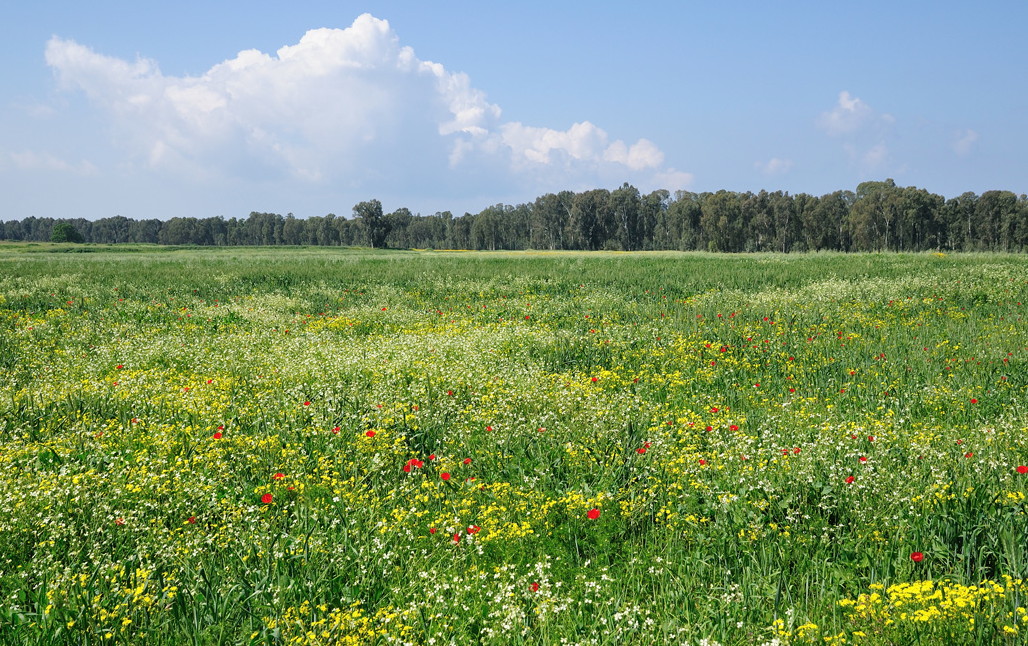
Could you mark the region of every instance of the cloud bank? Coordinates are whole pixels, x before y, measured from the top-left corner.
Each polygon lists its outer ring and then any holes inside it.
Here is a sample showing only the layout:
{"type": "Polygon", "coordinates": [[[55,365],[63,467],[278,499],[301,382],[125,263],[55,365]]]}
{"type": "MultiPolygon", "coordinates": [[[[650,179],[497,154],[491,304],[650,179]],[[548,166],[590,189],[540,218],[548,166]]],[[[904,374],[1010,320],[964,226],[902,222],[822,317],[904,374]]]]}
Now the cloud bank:
{"type": "Polygon", "coordinates": [[[513,186],[533,187],[541,181],[573,183],[631,180],[639,182],[669,180],[687,185],[692,176],[663,166],[665,156],[655,144],[643,138],[631,143],[611,138],[602,128],[584,120],[563,130],[502,121],[500,107],[489,102],[465,74],[448,71],[442,64],[418,59],[411,48],[403,45],[386,21],[364,13],[345,29],[313,29],[297,42],[271,54],[249,49],[197,76],[165,76],[153,60],[128,61],[103,55],[71,40],[54,37],[46,44],[46,59],[63,89],[81,92],[108,116],[112,135],[136,165],[210,182],[226,179],[290,181],[310,185],[342,184],[348,187],[373,190],[396,183],[456,186],[470,178],[485,184],[487,192],[513,186]]]}

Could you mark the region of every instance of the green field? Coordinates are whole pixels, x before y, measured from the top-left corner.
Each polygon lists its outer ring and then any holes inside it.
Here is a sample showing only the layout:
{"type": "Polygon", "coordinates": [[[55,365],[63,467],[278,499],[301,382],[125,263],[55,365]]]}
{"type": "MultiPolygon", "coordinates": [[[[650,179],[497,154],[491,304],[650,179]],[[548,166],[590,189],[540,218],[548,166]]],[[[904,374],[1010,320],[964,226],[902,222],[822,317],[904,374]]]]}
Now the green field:
{"type": "Polygon", "coordinates": [[[707,254],[379,252],[324,248],[161,249],[154,247],[1,245],[0,261],[0,644],[1028,644],[1028,261],[1007,255],[719,255],[707,254]]]}

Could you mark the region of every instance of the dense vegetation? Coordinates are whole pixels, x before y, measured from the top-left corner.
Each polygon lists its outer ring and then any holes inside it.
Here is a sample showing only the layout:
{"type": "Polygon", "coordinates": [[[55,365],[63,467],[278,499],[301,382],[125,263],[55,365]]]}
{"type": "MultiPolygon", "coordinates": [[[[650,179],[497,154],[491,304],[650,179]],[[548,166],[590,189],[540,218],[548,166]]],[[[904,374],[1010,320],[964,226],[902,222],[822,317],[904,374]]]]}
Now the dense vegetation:
{"type": "Polygon", "coordinates": [[[1028,630],[1028,324],[1028,266],[1017,256],[918,254],[451,253],[330,249],[204,249],[95,247],[92,254],[28,253],[73,248],[73,244],[0,246],[0,560],[0,644],[787,644],[1023,644],[1028,630]]]}
{"type": "Polygon", "coordinates": [[[426,216],[414,215],[405,207],[385,215],[378,200],[364,201],[353,207],[353,218],[327,216],[306,218],[254,212],[244,219],[179,217],[164,221],[114,217],[97,220],[34,218],[0,223],[0,239],[27,241],[65,241],[67,230],[54,237],[55,223],[68,222],[88,242],[219,246],[236,245],[303,245],[454,249],[640,250],[763,251],[910,251],[943,250],[1020,252],[1028,248],[1028,197],[1007,191],[970,192],[951,199],[912,187],[899,187],[891,180],[861,183],[855,192],[839,191],[818,197],[805,194],[716,192],[703,193],[656,191],[644,195],[628,184],[612,191],[600,189],[577,193],[568,191],[541,196],[532,203],[513,206],[500,204],[458,218],[447,212],[426,216]]]}

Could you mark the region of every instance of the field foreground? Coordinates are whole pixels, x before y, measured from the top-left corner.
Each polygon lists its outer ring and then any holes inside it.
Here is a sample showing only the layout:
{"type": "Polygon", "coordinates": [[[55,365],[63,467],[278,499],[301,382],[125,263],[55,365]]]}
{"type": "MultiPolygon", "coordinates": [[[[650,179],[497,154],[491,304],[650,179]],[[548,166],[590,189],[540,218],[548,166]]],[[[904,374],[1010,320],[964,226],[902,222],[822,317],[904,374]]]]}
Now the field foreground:
{"type": "Polygon", "coordinates": [[[16,644],[788,644],[1028,644],[1028,323],[1028,263],[1016,256],[604,254],[371,252],[331,249],[117,250],[70,255],[45,247],[0,247],[0,538],[0,643],[16,644]]]}

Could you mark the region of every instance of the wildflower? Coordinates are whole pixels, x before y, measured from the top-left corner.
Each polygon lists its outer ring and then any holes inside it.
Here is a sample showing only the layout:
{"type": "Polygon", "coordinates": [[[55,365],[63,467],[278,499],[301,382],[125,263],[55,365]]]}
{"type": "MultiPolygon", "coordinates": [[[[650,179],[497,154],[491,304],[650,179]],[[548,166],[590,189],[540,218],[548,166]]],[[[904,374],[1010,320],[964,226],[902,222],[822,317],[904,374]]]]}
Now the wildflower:
{"type": "Polygon", "coordinates": [[[587,517],[591,520],[596,520],[600,518],[601,512],[598,508],[592,508],[587,513],[587,517]]]}
{"type": "Polygon", "coordinates": [[[429,529],[429,533],[434,535],[437,531],[438,530],[434,527],[430,527],[429,529]]]}
{"type": "Polygon", "coordinates": [[[973,457],[973,452],[968,452],[964,454],[965,459],[966,458],[970,458],[973,457]]]}
{"type": "Polygon", "coordinates": [[[924,554],[921,552],[912,552],[910,555],[911,560],[917,563],[922,562],[924,558],[924,554]]]}
{"type": "Polygon", "coordinates": [[[701,459],[698,460],[699,465],[702,466],[707,464],[707,462],[706,460],[701,458],[701,459]]]}
{"type": "Polygon", "coordinates": [[[1017,473],[1024,475],[1024,474],[1028,474],[1028,466],[1022,465],[1016,468],[1017,473]]]}
{"type": "Polygon", "coordinates": [[[978,399],[974,398],[971,398],[970,401],[971,404],[976,404],[978,403],[978,399]]]}
{"type": "Polygon", "coordinates": [[[636,451],[639,454],[645,454],[647,450],[645,447],[639,447],[641,448],[637,448],[636,451]]]}
{"type": "Polygon", "coordinates": [[[219,432],[215,432],[212,437],[214,438],[212,439],[220,439],[224,436],[223,435],[219,430],[219,432]]]}
{"type": "Polygon", "coordinates": [[[449,481],[451,477],[450,473],[446,472],[441,472],[440,476],[443,481],[449,481]]]}
{"type": "Polygon", "coordinates": [[[376,434],[377,433],[373,430],[369,430],[364,434],[369,438],[373,438],[376,434]]]}
{"type": "Polygon", "coordinates": [[[475,534],[481,531],[481,527],[476,525],[472,525],[467,528],[467,533],[470,534],[475,534]]]}
{"type": "Polygon", "coordinates": [[[310,401],[306,401],[302,404],[306,407],[310,406],[311,404],[311,402],[310,401]]]}
{"type": "Polygon", "coordinates": [[[190,516],[187,520],[186,522],[190,524],[195,524],[196,522],[196,517],[194,516],[190,516]]]}
{"type": "Polygon", "coordinates": [[[273,497],[271,493],[267,493],[262,496],[261,501],[264,504],[268,504],[272,503],[273,499],[273,497]]]}
{"type": "Polygon", "coordinates": [[[471,458],[465,458],[463,461],[464,466],[465,465],[467,465],[471,464],[472,460],[471,458]]]}
{"type": "Polygon", "coordinates": [[[866,463],[868,459],[866,456],[861,456],[860,455],[859,460],[861,463],[866,463]]]}
{"type": "Polygon", "coordinates": [[[845,481],[846,484],[851,484],[855,481],[855,477],[851,475],[846,478],[845,481]]]}
{"type": "Polygon", "coordinates": [[[530,584],[530,588],[532,592],[538,592],[540,586],[538,582],[534,582],[530,584]]]}
{"type": "Polygon", "coordinates": [[[461,537],[459,533],[455,533],[452,539],[454,543],[458,543],[461,539],[461,537]]]}

